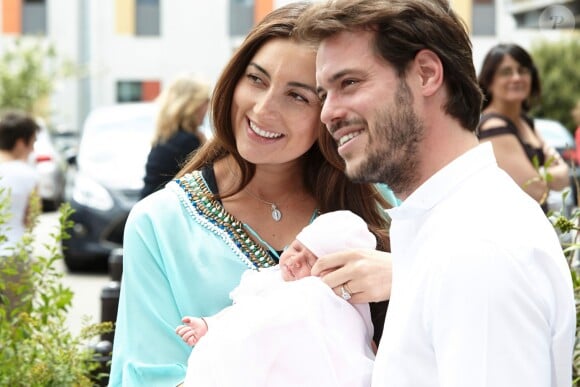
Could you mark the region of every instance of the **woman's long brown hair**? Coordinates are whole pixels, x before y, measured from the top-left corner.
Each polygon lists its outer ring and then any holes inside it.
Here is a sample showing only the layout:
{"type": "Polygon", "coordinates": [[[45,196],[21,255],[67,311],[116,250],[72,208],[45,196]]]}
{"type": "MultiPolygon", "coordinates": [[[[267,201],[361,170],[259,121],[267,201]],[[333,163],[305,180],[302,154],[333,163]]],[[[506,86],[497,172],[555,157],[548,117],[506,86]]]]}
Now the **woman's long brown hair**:
{"type": "MultiPolygon", "coordinates": [[[[215,135],[200,148],[178,173],[178,177],[213,163],[229,155],[233,157],[241,172],[241,180],[233,192],[221,193],[220,197],[228,197],[242,190],[251,180],[255,173],[255,165],[242,158],[237,150],[231,116],[233,95],[238,82],[245,72],[249,63],[259,49],[268,41],[274,38],[297,39],[292,35],[298,16],[311,5],[306,2],[297,2],[279,8],[271,12],[251,31],[225,67],[214,89],[211,101],[211,117],[215,135]]],[[[318,208],[322,213],[337,210],[347,209],[361,216],[367,223],[370,229],[377,237],[378,249],[389,251],[388,222],[384,214],[383,208],[391,208],[390,204],[385,200],[374,185],[353,183],[344,175],[344,163],[337,152],[335,143],[321,122],[319,140],[302,157],[304,169],[303,177],[305,187],[315,197],[318,208]]]]}

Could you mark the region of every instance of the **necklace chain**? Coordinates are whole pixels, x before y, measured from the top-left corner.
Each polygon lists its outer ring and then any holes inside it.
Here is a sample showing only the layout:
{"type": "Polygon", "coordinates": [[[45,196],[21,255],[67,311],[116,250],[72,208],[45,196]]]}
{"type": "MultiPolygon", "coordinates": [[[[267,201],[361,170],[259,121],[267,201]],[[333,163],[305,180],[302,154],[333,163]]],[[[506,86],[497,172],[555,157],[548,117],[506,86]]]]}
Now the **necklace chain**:
{"type": "Polygon", "coordinates": [[[276,203],[267,201],[263,199],[252,193],[249,189],[245,188],[244,187],[244,191],[252,197],[271,207],[271,216],[274,221],[278,222],[280,221],[282,217],[282,213],[280,209],[278,207],[276,203]]]}

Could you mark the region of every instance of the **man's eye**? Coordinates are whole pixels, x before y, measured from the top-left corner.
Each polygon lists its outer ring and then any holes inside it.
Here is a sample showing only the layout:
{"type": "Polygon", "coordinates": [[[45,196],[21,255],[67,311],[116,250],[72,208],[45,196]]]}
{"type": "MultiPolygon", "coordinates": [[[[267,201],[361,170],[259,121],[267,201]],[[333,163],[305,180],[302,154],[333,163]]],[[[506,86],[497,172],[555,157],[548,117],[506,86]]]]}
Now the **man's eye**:
{"type": "Polygon", "coordinates": [[[353,85],[357,83],[358,83],[358,81],[353,79],[346,79],[341,82],[343,88],[346,87],[353,85]]]}

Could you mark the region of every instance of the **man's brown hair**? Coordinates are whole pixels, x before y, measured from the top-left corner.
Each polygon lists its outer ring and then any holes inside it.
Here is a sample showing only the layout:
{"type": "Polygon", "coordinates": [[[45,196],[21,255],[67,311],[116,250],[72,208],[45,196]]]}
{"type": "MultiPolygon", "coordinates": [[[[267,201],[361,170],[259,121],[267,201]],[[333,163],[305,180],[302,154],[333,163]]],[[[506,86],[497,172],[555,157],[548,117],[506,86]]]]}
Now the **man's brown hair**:
{"type": "Polygon", "coordinates": [[[479,88],[473,63],[471,42],[464,24],[445,0],[331,0],[327,2],[316,3],[299,17],[296,34],[302,39],[316,43],[340,32],[347,31],[367,30],[375,32],[374,48],[377,55],[395,68],[401,78],[405,73],[408,65],[420,50],[425,49],[433,51],[441,60],[444,71],[444,78],[449,96],[444,112],[457,119],[467,129],[475,131],[480,117],[482,94],[479,88]]]}

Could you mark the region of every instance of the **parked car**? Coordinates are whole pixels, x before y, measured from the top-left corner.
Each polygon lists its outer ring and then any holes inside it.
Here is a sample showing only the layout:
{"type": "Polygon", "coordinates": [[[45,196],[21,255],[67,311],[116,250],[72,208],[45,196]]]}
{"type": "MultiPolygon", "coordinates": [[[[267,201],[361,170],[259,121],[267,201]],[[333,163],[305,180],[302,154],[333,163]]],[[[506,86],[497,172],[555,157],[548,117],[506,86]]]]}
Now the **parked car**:
{"type": "MultiPolygon", "coordinates": [[[[543,118],[534,118],[534,124],[535,128],[542,137],[546,143],[555,148],[568,163],[574,162],[575,148],[575,142],[571,133],[559,122],[555,120],[543,118]]],[[[565,190],[559,191],[551,191],[547,200],[549,210],[559,211],[564,210],[564,214],[570,216],[572,209],[578,205],[575,185],[574,180],[578,173],[575,168],[571,168],[571,182],[569,192],[565,198],[562,196],[565,190]]]]}
{"type": "Polygon", "coordinates": [[[66,162],[59,152],[56,148],[48,129],[40,122],[40,130],[37,135],[33,151],[30,157],[33,164],[37,170],[39,177],[38,192],[42,202],[43,211],[55,211],[63,201],[64,197],[66,162]]]}
{"type": "Polygon", "coordinates": [[[69,158],[70,165],[66,179],[65,197],[75,211],[70,218],[75,223],[70,232],[70,239],[63,240],[62,245],[65,264],[70,271],[106,268],[108,258],[112,250],[121,246],[125,223],[129,212],[139,198],[145,172],[145,166],[150,147],[155,124],[155,112],[154,105],[150,103],[130,103],[98,108],[91,112],[84,123],[76,156],[69,158]]]}

